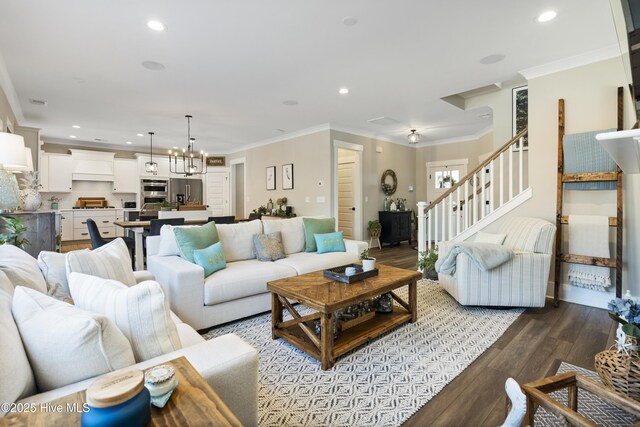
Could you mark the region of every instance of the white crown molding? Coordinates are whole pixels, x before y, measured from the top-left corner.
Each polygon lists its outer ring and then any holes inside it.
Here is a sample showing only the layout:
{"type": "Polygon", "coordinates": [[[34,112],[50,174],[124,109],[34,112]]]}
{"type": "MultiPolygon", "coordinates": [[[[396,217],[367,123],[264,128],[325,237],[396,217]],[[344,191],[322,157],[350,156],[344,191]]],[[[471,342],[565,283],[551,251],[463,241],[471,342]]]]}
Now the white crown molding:
{"type": "Polygon", "coordinates": [[[415,145],[416,148],[428,147],[438,145],[450,144],[462,142],[476,141],[493,131],[493,126],[491,125],[473,134],[450,138],[432,141],[428,141],[421,143],[415,145]]]}
{"type": "Polygon", "coordinates": [[[368,138],[404,146],[410,146],[406,140],[406,136],[401,138],[397,140],[375,134],[376,133],[365,131],[360,129],[330,124],[330,129],[335,131],[347,133],[366,138],[368,138]]]}
{"type": "Polygon", "coordinates": [[[4,92],[10,106],[16,118],[17,124],[21,124],[24,123],[24,115],[20,104],[18,98],[16,91],[9,74],[3,57],[0,52],[0,87],[4,92]]]}
{"type": "Polygon", "coordinates": [[[519,72],[522,76],[528,80],[559,72],[566,70],[617,57],[621,55],[619,45],[613,44],[596,50],[565,58],[545,64],[526,69],[519,72]]]}
{"type": "Polygon", "coordinates": [[[330,130],[330,123],[325,123],[320,125],[319,125],[275,137],[260,141],[256,143],[250,144],[234,150],[230,150],[219,153],[227,155],[249,150],[259,147],[268,145],[316,133],[321,131],[330,130]]]}

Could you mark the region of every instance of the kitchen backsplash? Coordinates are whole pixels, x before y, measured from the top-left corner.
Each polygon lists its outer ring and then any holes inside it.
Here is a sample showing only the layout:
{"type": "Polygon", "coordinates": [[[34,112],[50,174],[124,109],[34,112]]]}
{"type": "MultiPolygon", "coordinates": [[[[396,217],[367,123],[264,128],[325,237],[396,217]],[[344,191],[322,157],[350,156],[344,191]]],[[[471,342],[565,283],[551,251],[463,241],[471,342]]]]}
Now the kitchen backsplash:
{"type": "Polygon", "coordinates": [[[136,202],[136,194],[116,194],[112,193],[113,183],[109,182],[77,181],[73,181],[71,193],[60,193],[42,192],[42,196],[43,202],[42,209],[49,209],[51,203],[49,199],[54,196],[60,199],[59,204],[59,209],[69,209],[75,206],[75,204],[79,197],[103,197],[108,201],[108,205],[118,208],[122,208],[124,202],[136,202]]]}

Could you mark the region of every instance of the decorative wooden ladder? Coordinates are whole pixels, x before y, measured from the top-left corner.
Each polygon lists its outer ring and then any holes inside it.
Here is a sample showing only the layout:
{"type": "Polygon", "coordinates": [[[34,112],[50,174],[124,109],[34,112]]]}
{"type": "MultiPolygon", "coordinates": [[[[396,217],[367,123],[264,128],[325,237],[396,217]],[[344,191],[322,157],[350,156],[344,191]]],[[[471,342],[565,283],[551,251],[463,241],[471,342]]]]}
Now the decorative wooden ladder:
{"type": "MultiPolygon", "coordinates": [[[[622,257],[623,251],[622,247],[623,239],[623,190],[622,171],[618,166],[614,172],[602,172],[571,174],[564,174],[563,138],[565,134],[565,110],[564,99],[558,99],[558,155],[557,178],[556,239],[556,254],[554,292],[554,305],[558,307],[559,299],[559,292],[561,277],[561,266],[563,262],[615,268],[615,275],[616,297],[622,297],[622,257]],[[562,215],[564,184],[572,182],[604,182],[611,181],[616,182],[617,202],[617,208],[616,217],[609,217],[609,227],[616,227],[616,251],[615,258],[605,258],[563,253],[562,249],[562,226],[568,223],[568,216],[562,215]]],[[[617,130],[623,130],[624,110],[623,88],[619,86],[617,94],[617,130]]]]}
{"type": "Polygon", "coordinates": [[[530,186],[525,188],[525,162],[523,150],[517,147],[522,147],[529,130],[525,128],[449,189],[429,205],[425,202],[418,202],[418,251],[423,252],[439,242],[446,240],[464,240],[533,196],[530,186]]]}

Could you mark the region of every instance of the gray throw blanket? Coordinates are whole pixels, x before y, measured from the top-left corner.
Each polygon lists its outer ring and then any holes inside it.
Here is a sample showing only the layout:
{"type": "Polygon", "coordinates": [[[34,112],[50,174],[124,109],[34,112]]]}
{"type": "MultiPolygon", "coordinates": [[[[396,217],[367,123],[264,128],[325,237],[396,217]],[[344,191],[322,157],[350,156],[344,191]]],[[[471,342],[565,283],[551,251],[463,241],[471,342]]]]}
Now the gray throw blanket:
{"type": "Polygon", "coordinates": [[[440,256],[435,266],[437,272],[449,275],[453,275],[456,270],[456,259],[458,254],[462,253],[466,254],[475,265],[483,271],[488,271],[512,259],[515,253],[512,250],[499,244],[489,243],[461,242],[456,242],[451,241],[438,243],[439,251],[440,256]]]}

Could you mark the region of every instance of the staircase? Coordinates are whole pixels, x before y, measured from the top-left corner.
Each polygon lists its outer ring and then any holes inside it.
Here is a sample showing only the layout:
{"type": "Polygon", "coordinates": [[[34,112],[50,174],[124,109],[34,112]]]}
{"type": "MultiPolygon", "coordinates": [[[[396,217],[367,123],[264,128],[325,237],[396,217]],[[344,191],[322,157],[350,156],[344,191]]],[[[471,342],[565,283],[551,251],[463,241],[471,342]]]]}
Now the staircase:
{"type": "Polygon", "coordinates": [[[521,149],[529,130],[525,128],[447,191],[430,204],[418,201],[418,252],[424,252],[441,241],[450,240],[464,240],[506,214],[532,197],[532,191],[528,184],[528,155],[521,149]]]}

